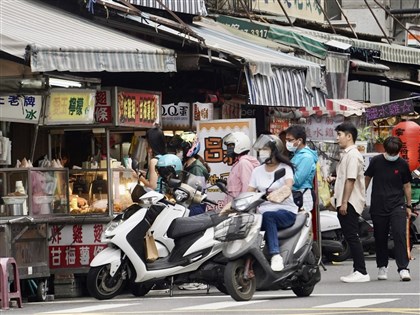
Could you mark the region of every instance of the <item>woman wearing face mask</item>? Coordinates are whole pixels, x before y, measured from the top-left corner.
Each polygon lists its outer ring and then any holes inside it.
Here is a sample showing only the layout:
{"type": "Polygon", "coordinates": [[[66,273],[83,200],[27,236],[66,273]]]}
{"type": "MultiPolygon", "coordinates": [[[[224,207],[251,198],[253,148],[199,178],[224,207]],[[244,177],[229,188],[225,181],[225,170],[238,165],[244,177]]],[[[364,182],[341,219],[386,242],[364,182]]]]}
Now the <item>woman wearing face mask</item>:
{"type": "Polygon", "coordinates": [[[286,142],[286,148],[292,155],[291,161],[295,167],[293,190],[299,190],[303,192],[303,209],[306,211],[310,211],[313,209],[314,199],[312,195],[313,186],[313,182],[316,170],[316,164],[318,160],[318,156],[316,151],[309,148],[306,144],[306,132],[304,126],[294,125],[285,130],[286,134],[285,138],[286,142]]]}
{"type": "Polygon", "coordinates": [[[389,228],[391,225],[395,248],[395,259],[400,277],[401,281],[410,281],[411,279],[408,267],[409,259],[407,254],[406,231],[406,221],[411,215],[412,206],[411,203],[411,182],[412,178],[408,163],[403,159],[398,156],[402,147],[402,141],[397,137],[392,136],[385,139],[384,144],[385,153],[376,156],[372,158],[365,173],[365,185],[367,189],[372,178],[373,178],[370,213],[374,226],[374,233],[376,253],[376,261],[378,269],[378,280],[387,280],[388,254],[388,240],[389,228]]]}
{"type": "Polygon", "coordinates": [[[283,144],[277,136],[273,135],[261,135],[254,144],[253,148],[258,151],[259,160],[262,164],[254,169],[252,173],[249,186],[247,191],[265,191],[273,181],[275,171],[279,169],[284,168],[286,172],[285,176],[273,183],[270,188],[269,192],[277,190],[284,186],[288,186],[289,194],[281,203],[275,203],[267,201],[260,205],[258,211],[263,214],[262,228],[265,232],[265,237],[267,244],[269,253],[271,256],[271,267],[273,271],[280,271],[284,269],[283,259],[280,253],[280,248],[277,235],[279,230],[287,228],[294,224],[298,210],[293,200],[292,194],[290,192],[293,185],[293,165],[287,157],[283,153],[283,144]]]}
{"type": "Polygon", "coordinates": [[[243,192],[246,192],[248,188],[251,175],[254,168],[260,165],[259,161],[254,157],[248,154],[251,149],[251,142],[248,136],[242,132],[231,132],[223,138],[223,143],[226,147],[227,156],[233,159],[233,164],[227,180],[227,188],[230,194],[225,197],[224,204],[226,204],[243,192]]]}

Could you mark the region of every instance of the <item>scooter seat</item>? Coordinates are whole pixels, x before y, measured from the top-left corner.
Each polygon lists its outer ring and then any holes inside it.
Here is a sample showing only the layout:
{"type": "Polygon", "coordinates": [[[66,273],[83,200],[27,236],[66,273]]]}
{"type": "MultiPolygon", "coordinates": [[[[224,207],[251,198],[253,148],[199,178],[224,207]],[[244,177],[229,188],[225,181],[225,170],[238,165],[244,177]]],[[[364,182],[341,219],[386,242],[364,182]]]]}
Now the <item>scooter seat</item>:
{"type": "Polygon", "coordinates": [[[176,218],[170,225],[167,232],[168,237],[175,239],[191,234],[198,232],[203,231],[210,227],[215,226],[221,222],[226,219],[226,216],[220,216],[212,211],[208,211],[208,212],[190,217],[186,217],[176,218]]]}
{"type": "Polygon", "coordinates": [[[306,212],[301,212],[297,214],[295,222],[291,227],[284,229],[278,231],[278,238],[279,240],[283,239],[287,239],[296,234],[301,230],[305,223],[307,219],[308,215],[306,212]]]}

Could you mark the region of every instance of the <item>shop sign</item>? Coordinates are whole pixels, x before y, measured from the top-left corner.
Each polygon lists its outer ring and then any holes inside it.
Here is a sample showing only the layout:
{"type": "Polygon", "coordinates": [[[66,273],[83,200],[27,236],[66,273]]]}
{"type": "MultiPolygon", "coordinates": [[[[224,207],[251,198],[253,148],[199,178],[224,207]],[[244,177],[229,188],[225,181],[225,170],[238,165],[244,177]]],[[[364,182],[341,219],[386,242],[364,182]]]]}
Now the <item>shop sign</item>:
{"type": "Polygon", "coordinates": [[[155,92],[123,89],[117,88],[117,121],[116,125],[122,126],[137,127],[150,128],[160,121],[161,93],[155,92]]]}
{"type": "Polygon", "coordinates": [[[162,124],[164,129],[185,130],[190,128],[190,104],[185,102],[180,102],[177,104],[172,103],[170,104],[162,104],[162,124]]]}
{"type": "Polygon", "coordinates": [[[66,268],[75,268],[88,267],[94,256],[108,246],[100,242],[102,233],[106,225],[97,223],[99,224],[81,224],[67,225],[63,227],[60,225],[49,225],[49,264],[51,269],[66,268]]]}
{"type": "Polygon", "coordinates": [[[420,25],[418,25],[410,23],[406,23],[406,29],[410,32],[406,31],[406,45],[410,47],[416,47],[416,48],[420,47],[420,25]]]}
{"type": "Polygon", "coordinates": [[[45,124],[49,125],[64,124],[88,124],[94,122],[94,111],[96,90],[84,89],[52,89],[49,98],[46,116],[45,120],[45,124]]]}
{"type": "MultiPolygon", "coordinates": [[[[251,143],[254,143],[256,139],[255,119],[236,119],[228,120],[200,121],[198,124],[197,131],[201,147],[199,153],[209,165],[211,169],[211,173],[208,183],[210,185],[215,185],[217,179],[227,179],[229,175],[233,162],[233,159],[227,157],[222,142],[223,137],[232,132],[241,131],[245,133],[250,137],[251,143]]],[[[207,193],[210,199],[218,203],[218,205],[216,206],[207,205],[207,209],[219,211],[223,208],[224,202],[226,195],[219,190],[216,186],[207,189],[207,193]]]]}
{"type": "Polygon", "coordinates": [[[34,124],[38,124],[41,113],[42,107],[42,96],[38,95],[0,95],[0,121],[8,121],[26,123],[34,124]]]}
{"type": "Polygon", "coordinates": [[[414,111],[413,99],[403,99],[383,104],[365,108],[365,114],[368,121],[370,121],[382,118],[386,118],[410,113],[414,111]]]}
{"type": "Polygon", "coordinates": [[[274,117],[270,123],[270,132],[275,135],[279,135],[281,131],[282,131],[288,128],[289,126],[289,120],[287,119],[285,119],[274,117]]]}
{"type": "Polygon", "coordinates": [[[214,107],[213,103],[202,103],[196,102],[194,103],[193,104],[193,126],[197,128],[197,123],[203,121],[213,120],[213,115],[214,107]]]}
{"type": "Polygon", "coordinates": [[[101,90],[96,92],[95,103],[95,122],[101,124],[111,124],[113,120],[112,119],[111,95],[111,91],[107,90],[101,90]]]}
{"type": "Polygon", "coordinates": [[[320,116],[311,116],[307,117],[305,127],[308,140],[316,141],[329,140],[336,140],[336,134],[335,129],[338,125],[344,121],[344,116],[340,115],[332,117],[324,116],[320,116]]]}

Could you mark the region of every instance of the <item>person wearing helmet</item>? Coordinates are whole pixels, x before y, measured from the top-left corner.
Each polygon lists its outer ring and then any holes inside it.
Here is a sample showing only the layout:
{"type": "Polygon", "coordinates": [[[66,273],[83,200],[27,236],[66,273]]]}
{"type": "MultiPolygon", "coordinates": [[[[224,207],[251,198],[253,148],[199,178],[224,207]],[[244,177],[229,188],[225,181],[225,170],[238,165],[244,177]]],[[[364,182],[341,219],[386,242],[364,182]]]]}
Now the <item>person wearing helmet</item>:
{"type": "Polygon", "coordinates": [[[248,136],[242,132],[233,132],[226,135],[223,139],[223,143],[226,147],[227,156],[233,159],[233,164],[227,180],[227,188],[230,195],[227,195],[223,203],[226,204],[243,192],[246,192],[248,188],[251,175],[254,168],[260,165],[259,161],[254,157],[248,154],[251,149],[251,142],[248,136]]]}
{"type": "Polygon", "coordinates": [[[149,129],[146,133],[147,148],[148,158],[148,167],[147,172],[141,171],[139,175],[139,182],[142,182],[144,186],[152,190],[161,191],[162,186],[160,182],[158,173],[156,171],[156,166],[158,161],[160,157],[166,154],[166,145],[164,135],[162,130],[157,127],[149,129]]]}
{"type": "Polygon", "coordinates": [[[280,254],[280,248],[278,240],[278,231],[292,226],[295,222],[298,209],[294,202],[291,192],[293,184],[293,175],[294,169],[293,165],[288,158],[284,154],[284,146],[281,140],[277,136],[264,134],[258,138],[253,147],[258,153],[259,159],[262,164],[254,169],[252,173],[249,186],[247,190],[251,192],[258,191],[265,191],[271,185],[269,192],[271,192],[285,189],[286,194],[284,195],[285,199],[280,203],[271,202],[270,193],[267,197],[268,200],[259,206],[258,211],[263,215],[262,224],[262,228],[265,232],[265,237],[268,247],[268,251],[271,256],[271,267],[273,271],[280,271],[284,269],[283,259],[280,254]],[[285,176],[273,183],[275,171],[282,168],[286,170],[285,176]]]}
{"type": "Polygon", "coordinates": [[[160,191],[168,194],[169,190],[167,185],[168,181],[172,178],[178,178],[182,171],[183,167],[180,158],[173,154],[166,154],[161,156],[157,162],[156,166],[156,170],[161,180],[162,187],[160,191]]]}
{"type": "Polygon", "coordinates": [[[312,211],[314,204],[314,199],[312,195],[313,189],[313,183],[316,170],[316,164],[318,160],[318,156],[317,151],[313,150],[306,145],[306,132],[304,127],[299,125],[293,125],[285,130],[286,136],[285,138],[286,142],[286,147],[292,156],[291,162],[293,163],[296,169],[294,175],[294,181],[293,190],[300,190],[303,194],[303,204],[302,208],[306,211],[312,211]]]}

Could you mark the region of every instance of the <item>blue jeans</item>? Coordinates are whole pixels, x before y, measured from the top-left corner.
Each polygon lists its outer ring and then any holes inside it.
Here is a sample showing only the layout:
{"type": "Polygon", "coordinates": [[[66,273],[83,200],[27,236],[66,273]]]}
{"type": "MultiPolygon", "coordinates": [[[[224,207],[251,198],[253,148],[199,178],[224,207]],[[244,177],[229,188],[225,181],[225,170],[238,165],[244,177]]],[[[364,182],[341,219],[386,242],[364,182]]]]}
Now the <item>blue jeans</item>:
{"type": "Polygon", "coordinates": [[[276,211],[268,211],[263,213],[262,226],[261,230],[265,231],[265,238],[267,243],[269,254],[271,255],[280,254],[280,248],[278,238],[278,231],[289,227],[293,225],[296,219],[296,214],[286,210],[280,210],[276,211]]]}

